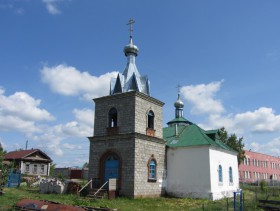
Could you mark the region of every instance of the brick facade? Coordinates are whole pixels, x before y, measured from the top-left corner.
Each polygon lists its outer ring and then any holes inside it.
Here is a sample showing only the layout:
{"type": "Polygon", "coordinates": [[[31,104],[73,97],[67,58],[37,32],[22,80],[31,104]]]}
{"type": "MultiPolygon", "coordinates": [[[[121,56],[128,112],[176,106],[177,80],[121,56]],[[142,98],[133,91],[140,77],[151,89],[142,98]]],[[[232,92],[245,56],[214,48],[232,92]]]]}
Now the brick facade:
{"type": "Polygon", "coordinates": [[[165,166],[165,142],[162,138],[162,109],[163,103],[153,98],[138,92],[128,92],[94,99],[95,103],[95,113],[94,136],[89,138],[90,142],[89,174],[89,178],[99,178],[102,184],[104,181],[104,161],[107,155],[112,154],[118,157],[119,163],[119,168],[118,191],[120,195],[132,197],[147,196],[159,196],[163,192],[161,183],[163,178],[165,166]],[[148,181],[148,162],[152,156],[157,162],[156,181],[148,181]],[[147,134],[147,123],[148,119],[147,114],[151,109],[154,114],[154,135],[147,134]],[[117,109],[117,127],[110,128],[108,115],[111,108],[117,109]]]}

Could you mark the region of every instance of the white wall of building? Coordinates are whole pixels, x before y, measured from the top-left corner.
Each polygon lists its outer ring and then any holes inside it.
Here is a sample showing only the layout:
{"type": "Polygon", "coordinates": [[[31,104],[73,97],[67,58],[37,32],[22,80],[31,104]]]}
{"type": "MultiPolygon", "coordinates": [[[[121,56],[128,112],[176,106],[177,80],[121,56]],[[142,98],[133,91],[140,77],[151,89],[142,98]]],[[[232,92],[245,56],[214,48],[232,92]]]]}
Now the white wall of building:
{"type": "Polygon", "coordinates": [[[179,197],[204,198],[208,198],[211,194],[210,176],[209,155],[209,147],[181,147],[179,148],[168,148],[167,151],[167,194],[172,196],[179,197]]]}
{"type": "Polygon", "coordinates": [[[203,146],[199,147],[191,147],[169,148],[167,150],[167,186],[166,191],[168,195],[177,197],[206,198],[212,200],[220,199],[226,197],[232,197],[234,191],[237,191],[239,187],[238,168],[237,158],[236,154],[227,151],[223,151],[219,149],[209,148],[209,146],[203,146]],[[219,182],[218,168],[220,164],[223,169],[223,183],[219,182]],[[232,166],[233,182],[229,183],[229,167],[232,166]]]}
{"type": "Polygon", "coordinates": [[[48,175],[49,170],[47,169],[49,169],[49,165],[44,163],[36,163],[26,162],[22,162],[21,171],[22,173],[32,175],[48,175]],[[28,166],[30,167],[27,167],[28,166]]]}
{"type": "Polygon", "coordinates": [[[210,159],[211,179],[211,189],[213,200],[222,199],[220,198],[229,197],[233,197],[233,192],[238,190],[239,188],[239,181],[238,166],[237,155],[234,153],[229,152],[218,149],[210,148],[209,155],[210,155],[210,159]],[[222,174],[223,182],[219,182],[219,165],[223,166],[222,167],[222,174]],[[233,181],[231,184],[229,177],[229,167],[233,168],[232,169],[232,177],[233,181]]]}

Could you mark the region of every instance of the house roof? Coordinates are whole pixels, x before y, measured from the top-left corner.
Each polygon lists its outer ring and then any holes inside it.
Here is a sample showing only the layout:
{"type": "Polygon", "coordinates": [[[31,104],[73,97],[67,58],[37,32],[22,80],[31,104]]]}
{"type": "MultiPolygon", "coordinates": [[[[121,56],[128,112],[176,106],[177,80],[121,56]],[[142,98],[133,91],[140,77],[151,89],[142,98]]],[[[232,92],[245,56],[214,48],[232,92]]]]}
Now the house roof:
{"type": "Polygon", "coordinates": [[[163,128],[163,136],[164,138],[167,142],[167,146],[172,148],[179,147],[203,146],[211,146],[222,149],[235,152],[234,150],[222,142],[220,140],[217,134],[218,130],[212,130],[206,131],[201,128],[195,124],[190,124],[188,125],[178,125],[177,128],[177,135],[175,134],[176,132],[175,126],[163,128]]]}
{"type": "Polygon", "coordinates": [[[50,157],[40,150],[38,149],[31,149],[29,150],[25,150],[13,151],[9,152],[4,155],[4,160],[8,160],[25,159],[32,159],[52,161],[50,157]],[[43,158],[36,157],[32,154],[36,154],[34,153],[38,152],[43,155],[44,158],[45,156],[45,159],[43,158]]]}

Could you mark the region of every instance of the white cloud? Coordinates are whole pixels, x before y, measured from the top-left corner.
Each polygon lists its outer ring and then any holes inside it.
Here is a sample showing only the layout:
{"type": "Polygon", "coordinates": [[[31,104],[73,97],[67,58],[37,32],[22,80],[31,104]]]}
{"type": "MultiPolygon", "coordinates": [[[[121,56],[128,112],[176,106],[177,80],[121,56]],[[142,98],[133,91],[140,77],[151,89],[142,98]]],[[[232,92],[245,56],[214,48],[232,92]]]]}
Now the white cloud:
{"type": "Polygon", "coordinates": [[[64,146],[63,147],[67,149],[73,150],[74,149],[81,149],[81,146],[79,145],[77,145],[66,143],[62,145],[64,146]]]}
{"type": "Polygon", "coordinates": [[[65,137],[82,137],[86,138],[87,137],[92,136],[93,132],[92,133],[93,128],[88,126],[84,124],[80,124],[79,122],[75,121],[71,121],[64,124],[60,124],[55,126],[55,131],[59,134],[65,137]]]}
{"type": "Polygon", "coordinates": [[[57,4],[58,2],[62,0],[43,0],[41,1],[45,4],[46,8],[50,14],[55,15],[59,14],[62,12],[58,9],[57,4]]]}
{"type": "Polygon", "coordinates": [[[247,149],[251,149],[252,151],[259,152],[271,155],[279,156],[280,154],[280,137],[277,137],[270,141],[266,142],[262,142],[261,144],[257,142],[253,142],[249,144],[248,145],[247,149]]]}
{"type": "Polygon", "coordinates": [[[0,87],[0,130],[7,131],[14,130],[22,132],[38,132],[39,128],[35,125],[37,121],[50,121],[55,119],[49,112],[44,109],[39,108],[40,104],[41,104],[41,100],[35,99],[28,94],[24,92],[17,92],[9,96],[5,96],[5,90],[0,87]]]}
{"type": "Polygon", "coordinates": [[[94,118],[94,111],[91,109],[85,108],[81,110],[77,109],[75,109],[73,110],[73,114],[74,114],[76,119],[81,123],[83,123],[92,128],[93,128],[94,118]]]}
{"type": "Polygon", "coordinates": [[[249,127],[250,131],[253,132],[273,132],[280,131],[280,115],[275,115],[275,113],[272,108],[262,107],[254,111],[250,111],[236,115],[235,118],[236,123],[241,127],[246,126],[244,127],[249,127]]]}
{"type": "Polygon", "coordinates": [[[57,93],[68,96],[77,96],[81,95],[88,100],[97,97],[103,96],[109,94],[109,87],[111,78],[116,77],[117,72],[107,73],[98,77],[90,75],[88,72],[81,72],[74,67],[68,66],[61,64],[61,65],[50,67],[45,66],[41,71],[42,81],[50,86],[51,90],[57,93]]]}
{"type": "Polygon", "coordinates": [[[39,99],[35,99],[28,94],[24,92],[17,92],[12,95],[8,96],[4,96],[4,92],[3,88],[0,92],[0,110],[2,114],[15,116],[25,120],[29,120],[40,121],[45,120],[49,121],[54,119],[54,117],[48,112],[44,109],[37,108],[41,105],[41,100],[39,99]]]}
{"type": "Polygon", "coordinates": [[[197,85],[183,86],[180,91],[184,99],[185,99],[190,102],[193,106],[191,110],[191,113],[196,114],[218,114],[224,112],[225,110],[220,100],[216,99],[215,98],[216,93],[220,90],[221,85],[223,81],[220,81],[216,82],[212,82],[208,84],[201,84],[197,85]]]}
{"type": "Polygon", "coordinates": [[[66,143],[62,144],[62,142],[70,138],[76,138],[82,142],[86,140],[86,138],[93,135],[93,130],[94,112],[87,108],[82,109],[73,109],[73,113],[75,117],[75,120],[67,122],[64,124],[59,124],[52,126],[46,126],[42,128],[41,132],[36,135],[31,135],[29,138],[35,141],[43,148],[50,153],[59,156],[63,156],[64,152],[63,148],[70,149],[74,146],[77,148],[77,146],[66,143]]]}
{"type": "Polygon", "coordinates": [[[207,119],[206,123],[202,124],[201,126],[206,129],[211,129],[224,127],[232,133],[236,133],[241,135],[247,132],[256,133],[263,133],[280,132],[280,115],[276,115],[272,108],[262,107],[254,111],[248,111],[243,113],[222,115],[218,114],[210,114],[207,119]]]}

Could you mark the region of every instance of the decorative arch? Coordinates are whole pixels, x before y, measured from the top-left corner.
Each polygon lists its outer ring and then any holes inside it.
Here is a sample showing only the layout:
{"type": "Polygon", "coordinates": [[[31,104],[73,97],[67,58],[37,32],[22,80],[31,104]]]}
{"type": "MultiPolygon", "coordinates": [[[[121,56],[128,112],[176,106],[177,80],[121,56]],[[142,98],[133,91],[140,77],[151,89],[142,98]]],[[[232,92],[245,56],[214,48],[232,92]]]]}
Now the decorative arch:
{"type": "Polygon", "coordinates": [[[105,182],[105,177],[109,178],[108,177],[105,171],[109,169],[106,169],[106,165],[108,160],[113,160],[117,161],[118,164],[117,169],[112,169],[118,171],[113,173],[117,173],[117,177],[118,181],[117,183],[118,185],[118,189],[120,189],[121,185],[121,180],[122,176],[121,174],[122,164],[122,160],[120,155],[117,151],[109,150],[108,150],[100,157],[99,164],[99,176],[101,184],[102,186],[105,182]]]}

